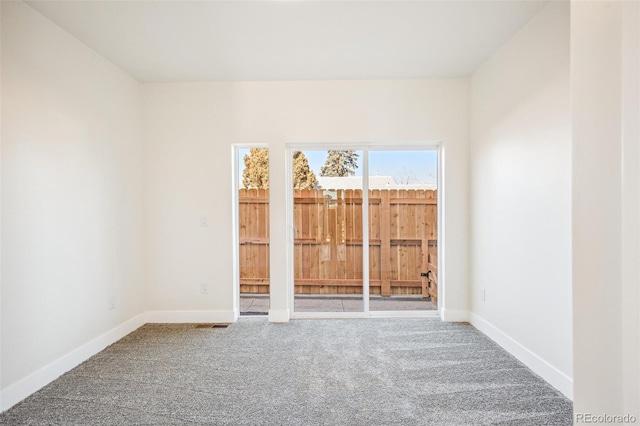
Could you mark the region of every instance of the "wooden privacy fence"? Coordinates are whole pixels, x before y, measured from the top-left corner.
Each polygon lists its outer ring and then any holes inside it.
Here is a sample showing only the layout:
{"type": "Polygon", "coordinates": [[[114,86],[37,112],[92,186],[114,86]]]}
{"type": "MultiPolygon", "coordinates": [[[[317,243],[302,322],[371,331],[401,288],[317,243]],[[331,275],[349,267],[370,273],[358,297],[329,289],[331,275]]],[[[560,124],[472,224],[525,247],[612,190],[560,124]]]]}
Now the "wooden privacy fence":
{"type": "MultiPolygon", "coordinates": [[[[437,196],[434,190],[369,190],[369,259],[370,293],[385,296],[393,294],[419,294],[437,299],[437,196]],[[420,275],[429,272],[427,277],[420,275]]],[[[295,292],[299,294],[361,294],[363,282],[362,272],[363,238],[362,207],[362,190],[294,190],[294,278],[295,292]]],[[[242,293],[269,293],[269,231],[268,190],[241,189],[239,194],[240,256],[240,284],[242,293]]]]}

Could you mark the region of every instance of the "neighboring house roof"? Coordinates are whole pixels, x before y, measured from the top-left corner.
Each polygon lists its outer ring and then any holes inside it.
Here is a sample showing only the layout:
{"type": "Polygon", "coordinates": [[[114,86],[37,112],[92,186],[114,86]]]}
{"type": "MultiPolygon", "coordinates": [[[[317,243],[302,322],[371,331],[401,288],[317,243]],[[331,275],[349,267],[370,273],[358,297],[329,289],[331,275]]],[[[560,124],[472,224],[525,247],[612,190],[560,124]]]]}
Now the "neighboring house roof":
{"type": "MultiPolygon", "coordinates": [[[[436,190],[436,184],[427,184],[423,183],[411,184],[396,184],[392,176],[369,176],[369,189],[404,189],[427,190],[436,190]]],[[[362,189],[362,176],[336,177],[324,177],[318,176],[317,179],[318,183],[317,187],[320,189],[362,189]]]]}

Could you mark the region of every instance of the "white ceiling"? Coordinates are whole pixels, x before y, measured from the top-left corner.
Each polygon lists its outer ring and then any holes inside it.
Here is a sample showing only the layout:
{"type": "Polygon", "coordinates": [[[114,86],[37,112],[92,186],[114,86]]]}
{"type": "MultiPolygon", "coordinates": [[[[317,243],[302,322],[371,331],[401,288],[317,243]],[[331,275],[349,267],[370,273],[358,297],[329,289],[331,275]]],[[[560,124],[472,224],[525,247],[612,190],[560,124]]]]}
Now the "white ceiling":
{"type": "Polygon", "coordinates": [[[376,79],[405,78],[442,78],[467,76],[535,14],[547,1],[312,1],[49,1],[27,1],[27,3],[80,40],[142,82],[237,80],[376,79]]]}

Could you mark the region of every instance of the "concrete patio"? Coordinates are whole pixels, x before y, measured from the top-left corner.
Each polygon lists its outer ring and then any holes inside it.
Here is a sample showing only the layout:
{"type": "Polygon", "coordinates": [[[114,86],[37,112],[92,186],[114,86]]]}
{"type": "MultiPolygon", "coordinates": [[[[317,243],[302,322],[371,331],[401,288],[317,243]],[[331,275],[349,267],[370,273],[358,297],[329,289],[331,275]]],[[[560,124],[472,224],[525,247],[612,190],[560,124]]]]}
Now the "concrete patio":
{"type": "MultiPolygon", "coordinates": [[[[363,301],[361,295],[296,295],[294,303],[296,312],[363,312],[363,301]]],[[[370,311],[384,311],[435,310],[436,308],[428,297],[402,295],[383,297],[375,295],[370,298],[370,311]]],[[[269,309],[269,296],[265,294],[242,294],[240,298],[240,307],[241,315],[254,315],[267,314],[269,309]]]]}

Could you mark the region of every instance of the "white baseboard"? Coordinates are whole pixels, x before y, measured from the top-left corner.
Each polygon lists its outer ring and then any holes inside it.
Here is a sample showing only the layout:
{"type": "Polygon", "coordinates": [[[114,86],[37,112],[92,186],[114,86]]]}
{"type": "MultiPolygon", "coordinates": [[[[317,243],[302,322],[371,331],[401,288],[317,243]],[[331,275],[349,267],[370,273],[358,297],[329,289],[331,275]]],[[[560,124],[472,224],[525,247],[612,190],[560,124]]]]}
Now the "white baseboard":
{"type": "Polygon", "coordinates": [[[233,323],[239,315],[235,310],[191,310],[187,311],[147,311],[147,323],[233,323]]]}
{"type": "Polygon", "coordinates": [[[573,383],[572,379],[536,354],[509,336],[489,322],[475,313],[470,313],[470,323],[477,329],[482,332],[541,377],[551,385],[571,400],[573,400],[573,383]]]}
{"type": "Polygon", "coordinates": [[[290,318],[290,314],[289,309],[270,309],[268,315],[269,322],[278,323],[284,323],[288,322],[290,318]]]}
{"type": "Polygon", "coordinates": [[[449,310],[442,308],[440,311],[440,318],[445,322],[469,322],[469,312],[465,310],[449,310]]]}
{"type": "Polygon", "coordinates": [[[32,373],[26,377],[2,390],[0,400],[2,404],[0,411],[4,411],[16,404],[53,381],[63,374],[77,366],[102,350],[106,347],[114,343],[146,323],[146,314],[140,314],[91,340],[85,344],[32,373]]]}

